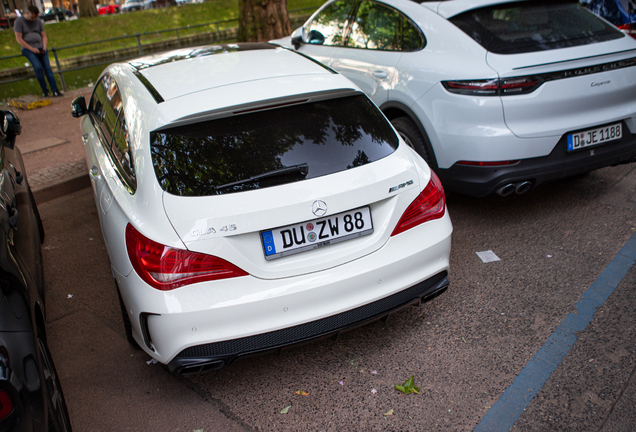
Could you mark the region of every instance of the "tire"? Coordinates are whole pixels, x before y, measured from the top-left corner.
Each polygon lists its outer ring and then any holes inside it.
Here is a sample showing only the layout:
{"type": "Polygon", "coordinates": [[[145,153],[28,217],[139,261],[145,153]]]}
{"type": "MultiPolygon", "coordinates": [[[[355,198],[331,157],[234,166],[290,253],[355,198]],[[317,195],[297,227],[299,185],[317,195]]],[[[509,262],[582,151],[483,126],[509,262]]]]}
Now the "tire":
{"type": "Polygon", "coordinates": [[[408,117],[405,116],[396,118],[390,121],[404,141],[420,155],[432,169],[437,170],[437,164],[431,147],[427,137],[423,136],[416,124],[408,117]]]}
{"type": "Polygon", "coordinates": [[[126,338],[129,344],[135,348],[139,348],[137,343],[133,336],[131,323],[127,313],[127,311],[121,296],[118,286],[116,286],[116,289],[120,306],[120,308],[122,315],[122,321],[123,321],[126,338]]]}
{"type": "Polygon", "coordinates": [[[57,372],[54,365],[46,342],[42,336],[38,335],[37,341],[40,354],[42,365],[43,388],[46,393],[46,405],[48,426],[47,431],[54,432],[72,432],[70,419],[62,391],[57,372]]]}

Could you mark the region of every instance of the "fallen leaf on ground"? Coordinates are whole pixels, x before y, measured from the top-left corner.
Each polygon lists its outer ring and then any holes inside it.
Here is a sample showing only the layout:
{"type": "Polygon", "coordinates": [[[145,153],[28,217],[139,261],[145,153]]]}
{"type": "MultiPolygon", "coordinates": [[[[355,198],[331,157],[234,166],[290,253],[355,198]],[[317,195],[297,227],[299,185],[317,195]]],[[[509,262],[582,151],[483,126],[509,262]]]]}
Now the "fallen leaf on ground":
{"type": "Polygon", "coordinates": [[[394,411],[395,410],[391,409],[382,415],[387,416],[392,416],[394,412],[394,411]]]}
{"type": "Polygon", "coordinates": [[[412,376],[407,380],[405,381],[403,385],[401,385],[395,384],[395,389],[402,392],[406,394],[412,393],[416,394],[420,394],[420,387],[415,387],[414,384],[414,376],[412,376]]]}
{"type": "Polygon", "coordinates": [[[289,410],[291,407],[291,405],[288,406],[284,408],[279,412],[282,414],[287,414],[289,410]]]}
{"type": "Polygon", "coordinates": [[[296,391],[297,396],[298,395],[302,395],[304,396],[309,395],[309,393],[302,390],[298,391],[296,391]]]}

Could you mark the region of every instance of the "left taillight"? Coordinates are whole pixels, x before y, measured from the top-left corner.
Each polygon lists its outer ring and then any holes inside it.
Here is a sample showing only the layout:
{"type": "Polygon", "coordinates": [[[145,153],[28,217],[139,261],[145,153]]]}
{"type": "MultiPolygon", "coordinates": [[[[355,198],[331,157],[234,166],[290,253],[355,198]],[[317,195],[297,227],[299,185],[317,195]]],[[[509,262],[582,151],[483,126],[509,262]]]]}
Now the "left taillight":
{"type": "Polygon", "coordinates": [[[14,408],[14,404],[13,400],[8,392],[4,390],[0,389],[0,420],[2,420],[8,416],[12,412],[14,408]]]}
{"type": "Polygon", "coordinates": [[[432,170],[430,180],[425,188],[404,212],[391,235],[392,236],[399,234],[423,223],[443,217],[445,213],[445,194],[441,183],[439,179],[432,170]]]}
{"type": "Polygon", "coordinates": [[[126,243],[128,254],[134,269],[141,278],[153,288],[164,291],[175,289],[182,286],[199,282],[246,276],[249,275],[245,271],[222,259],[214,256],[166,246],[149,239],[137,231],[132,225],[128,224],[126,228],[126,243]]]}
{"type": "MultiPolygon", "coordinates": [[[[636,57],[599,64],[529,76],[465,80],[450,80],[441,82],[444,88],[450,93],[474,96],[508,96],[532,93],[543,84],[550,81],[577,77],[632,67],[636,65],[636,57]]],[[[623,31],[634,36],[633,25],[628,28],[624,26],[623,31]]]]}
{"type": "Polygon", "coordinates": [[[634,38],[636,38],[636,23],[632,24],[633,23],[629,23],[627,24],[619,25],[618,28],[627,34],[634,38]]]}

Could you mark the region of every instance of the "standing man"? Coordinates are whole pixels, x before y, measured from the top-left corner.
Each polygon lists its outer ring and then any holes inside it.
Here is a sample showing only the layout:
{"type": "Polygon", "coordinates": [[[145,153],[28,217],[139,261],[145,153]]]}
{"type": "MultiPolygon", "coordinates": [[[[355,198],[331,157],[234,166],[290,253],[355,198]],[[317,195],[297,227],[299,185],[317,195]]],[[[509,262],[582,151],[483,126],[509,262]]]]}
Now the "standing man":
{"type": "Polygon", "coordinates": [[[14,30],[17,41],[22,48],[21,52],[26,57],[33,67],[37,79],[41,87],[44,97],[48,97],[49,93],[44,76],[46,74],[51,90],[53,96],[63,96],[58,90],[54,75],[50,65],[47,50],[47,44],[48,40],[45,32],[43,23],[39,18],[39,9],[35,6],[29,6],[23,16],[16,19],[14,26],[14,30]]]}

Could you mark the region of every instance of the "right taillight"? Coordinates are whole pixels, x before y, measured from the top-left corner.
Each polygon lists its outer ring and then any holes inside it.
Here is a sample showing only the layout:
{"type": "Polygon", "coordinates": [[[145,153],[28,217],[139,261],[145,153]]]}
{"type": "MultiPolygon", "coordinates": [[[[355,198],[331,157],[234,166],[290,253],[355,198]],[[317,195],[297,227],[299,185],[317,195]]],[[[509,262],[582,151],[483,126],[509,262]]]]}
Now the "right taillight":
{"type": "Polygon", "coordinates": [[[151,240],[140,233],[129,223],[126,228],[126,244],[129,257],[134,269],[143,280],[155,289],[167,291],[189,284],[200,282],[244,276],[249,275],[245,271],[222,259],[214,256],[166,246],[151,240]]]}
{"type": "Polygon", "coordinates": [[[2,420],[8,416],[13,411],[14,407],[13,400],[7,391],[0,389],[0,420],[2,420]]]}
{"type": "Polygon", "coordinates": [[[425,222],[443,217],[445,213],[445,195],[440,180],[432,170],[430,180],[425,188],[404,212],[391,235],[392,236],[399,234],[425,222]]]}

